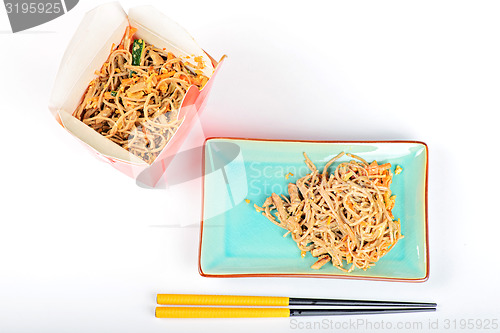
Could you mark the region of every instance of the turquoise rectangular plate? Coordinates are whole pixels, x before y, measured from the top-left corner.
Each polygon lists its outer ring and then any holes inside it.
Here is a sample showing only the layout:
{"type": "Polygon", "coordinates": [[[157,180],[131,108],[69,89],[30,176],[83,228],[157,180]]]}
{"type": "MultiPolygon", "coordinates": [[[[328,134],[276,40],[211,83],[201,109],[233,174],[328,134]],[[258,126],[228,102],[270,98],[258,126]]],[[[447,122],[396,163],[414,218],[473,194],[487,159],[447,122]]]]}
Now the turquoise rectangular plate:
{"type": "MultiPolygon", "coordinates": [[[[425,143],[412,141],[363,142],[330,142],[282,141],[219,138],[207,139],[204,146],[203,214],[201,229],[199,260],[200,275],[214,277],[274,276],[299,277],[325,277],[409,281],[426,281],[429,273],[427,225],[427,177],[428,151],[425,143]],[[370,162],[376,159],[378,163],[391,163],[393,172],[397,164],[404,170],[399,174],[394,176],[391,190],[397,197],[393,213],[396,219],[400,218],[403,238],[371,268],[365,271],[357,269],[348,274],[329,264],[316,271],[309,267],[317,260],[308,253],[305,258],[301,258],[300,251],[291,237],[283,237],[285,231],[254,210],[253,204],[261,205],[272,192],[287,195],[287,185],[310,172],[303,159],[304,151],[320,170],[333,157],[342,151],[356,154],[370,162]],[[290,172],[293,176],[285,177],[290,172]]],[[[347,157],[339,161],[345,161],[351,158],[347,157]]]]}

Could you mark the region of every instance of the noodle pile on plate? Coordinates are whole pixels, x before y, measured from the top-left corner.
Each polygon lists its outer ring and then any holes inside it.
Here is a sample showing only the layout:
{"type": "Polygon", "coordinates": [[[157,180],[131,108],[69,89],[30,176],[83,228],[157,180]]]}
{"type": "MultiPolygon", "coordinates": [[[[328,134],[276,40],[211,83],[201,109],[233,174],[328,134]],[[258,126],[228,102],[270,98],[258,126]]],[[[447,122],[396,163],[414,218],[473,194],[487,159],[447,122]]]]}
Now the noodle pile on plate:
{"type": "Polygon", "coordinates": [[[395,204],[395,196],[391,196],[390,184],[392,180],[391,163],[379,165],[374,161],[369,164],[361,158],[351,154],[346,155],[356,159],[349,162],[340,163],[333,173],[327,173],[332,163],[344,155],[343,151],[327,163],[320,173],[304,152],[305,162],[312,172],[293,183],[288,184],[289,198],[274,193],[266,199],[262,207],[255,205],[256,209],[274,223],[288,231],[285,235],[290,234],[304,256],[308,252],[319,259],[310,267],[317,270],[330,261],[334,266],[346,272],[352,272],[356,267],[365,270],[372,266],[402,238],[399,218],[396,222],[391,211],[395,204]],[[344,261],[351,266],[344,269],[344,261]],[[276,209],[275,216],[271,214],[276,209]]]}
{"type": "Polygon", "coordinates": [[[195,65],[172,54],[147,43],[140,39],[132,39],[136,29],[128,27],[124,37],[118,47],[114,49],[100,71],[96,71],[97,78],[90,83],[82,101],[73,115],[99,133],[149,163],[153,162],[177,130],[183,120],[178,117],[181,104],[188,88],[194,84],[201,90],[209,79],[202,74],[203,63],[199,56],[194,58],[195,65]]]}

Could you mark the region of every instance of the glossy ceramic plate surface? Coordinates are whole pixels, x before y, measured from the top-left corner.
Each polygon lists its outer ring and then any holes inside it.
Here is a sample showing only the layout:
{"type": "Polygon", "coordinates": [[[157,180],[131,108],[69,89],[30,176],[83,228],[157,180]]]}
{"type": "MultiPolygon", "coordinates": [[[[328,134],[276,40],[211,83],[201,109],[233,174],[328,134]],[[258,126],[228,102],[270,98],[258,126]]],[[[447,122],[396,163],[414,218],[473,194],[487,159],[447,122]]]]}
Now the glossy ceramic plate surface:
{"type": "MultiPolygon", "coordinates": [[[[199,260],[200,274],[204,276],[221,277],[271,276],[325,277],[412,281],[425,281],[428,276],[427,213],[427,174],[428,156],[427,147],[423,142],[405,141],[371,142],[326,142],[280,141],[222,138],[213,138],[206,141],[204,151],[203,219],[201,229],[199,260]],[[332,157],[343,151],[355,154],[370,162],[376,159],[378,163],[391,163],[393,172],[397,164],[404,170],[398,175],[394,175],[391,190],[397,197],[393,215],[401,220],[403,238],[371,268],[365,271],[359,269],[346,273],[328,264],[316,271],[309,267],[317,260],[308,253],[305,258],[301,258],[300,251],[290,236],[283,238],[285,230],[275,225],[255,210],[253,204],[261,205],[272,192],[288,196],[287,185],[308,173],[302,153],[306,152],[320,170],[332,157]]],[[[346,157],[338,161],[346,161],[352,158],[346,157]]],[[[336,162],[329,170],[336,167],[336,162]]]]}

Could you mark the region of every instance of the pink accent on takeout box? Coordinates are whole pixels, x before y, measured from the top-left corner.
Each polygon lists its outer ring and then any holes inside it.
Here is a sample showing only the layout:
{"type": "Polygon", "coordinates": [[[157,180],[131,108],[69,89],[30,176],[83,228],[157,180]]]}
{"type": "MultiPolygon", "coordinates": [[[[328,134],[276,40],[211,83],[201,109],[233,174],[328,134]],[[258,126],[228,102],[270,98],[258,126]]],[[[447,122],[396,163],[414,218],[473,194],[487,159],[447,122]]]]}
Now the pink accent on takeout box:
{"type": "MultiPolygon", "coordinates": [[[[98,7],[87,14],[65,53],[56,81],[49,107],[58,122],[85,146],[92,153],[99,159],[109,164],[114,168],[148,186],[154,187],[164,174],[168,166],[173,159],[204,108],[215,78],[223,62],[224,56],[218,63],[206,52],[198,47],[185,30],[174,22],[165,17],[157,10],[149,6],[136,7],[132,20],[144,29],[142,33],[148,34],[152,38],[164,38],[171,47],[178,49],[179,45],[184,45],[183,53],[192,54],[202,54],[205,63],[215,70],[201,92],[195,85],[189,88],[179,110],[179,117],[184,119],[176,132],[163,150],[150,166],[136,157],[131,158],[122,147],[111,147],[106,143],[107,147],[103,146],[102,137],[96,138],[96,132],[89,133],[89,128],[75,123],[76,119],[68,116],[75,104],[67,101],[75,101],[75,95],[83,96],[85,90],[79,91],[83,88],[82,78],[86,74],[75,74],[82,75],[75,83],[66,73],[80,63],[85,66],[84,61],[76,62],[75,57],[80,53],[75,51],[80,46],[81,51],[87,51],[81,47],[83,39],[90,34],[89,30],[96,29],[96,23],[115,30],[111,35],[116,37],[129,19],[126,14],[118,3],[109,3],[98,7]],[[121,158],[104,153],[107,149],[111,151],[123,150],[121,158]],[[158,31],[177,31],[176,36],[157,35],[158,31]],[[144,26],[144,22],[155,22],[152,27],[144,26]],[[75,134],[74,129],[83,134],[75,134]],[[63,91],[65,87],[68,92],[63,91]]],[[[89,65],[85,71],[95,70],[96,58],[91,55],[94,66],[89,65]]],[[[99,52],[103,57],[103,48],[99,52]]],[[[89,42],[88,38],[83,42],[89,42]]]]}

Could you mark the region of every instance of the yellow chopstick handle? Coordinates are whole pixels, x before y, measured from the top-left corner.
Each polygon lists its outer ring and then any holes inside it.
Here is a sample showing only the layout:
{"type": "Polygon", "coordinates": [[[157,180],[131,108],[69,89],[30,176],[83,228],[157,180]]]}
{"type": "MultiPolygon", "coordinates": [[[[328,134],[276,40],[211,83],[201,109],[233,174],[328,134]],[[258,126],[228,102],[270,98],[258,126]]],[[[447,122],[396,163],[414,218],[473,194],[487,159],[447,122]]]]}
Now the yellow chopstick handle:
{"type": "Polygon", "coordinates": [[[164,305],[213,305],[236,306],[289,306],[289,297],[248,296],[216,295],[178,294],[157,294],[157,304],[164,305]]]}
{"type": "Polygon", "coordinates": [[[157,307],[154,315],[158,318],[244,318],[267,317],[289,317],[291,311],[287,308],[242,308],[220,307],[157,307]]]}

